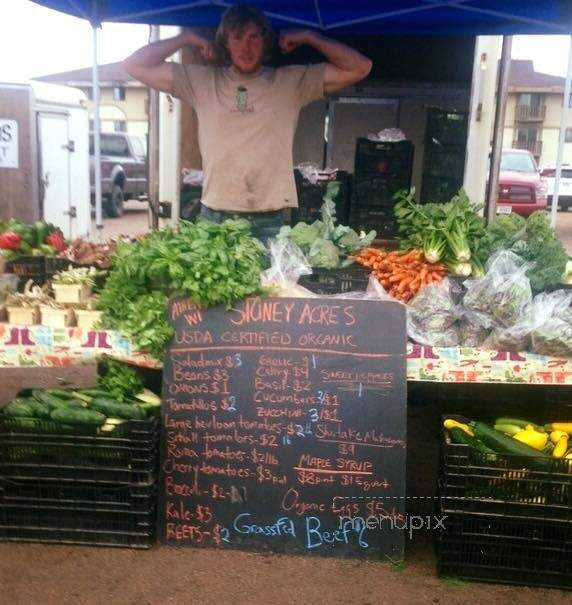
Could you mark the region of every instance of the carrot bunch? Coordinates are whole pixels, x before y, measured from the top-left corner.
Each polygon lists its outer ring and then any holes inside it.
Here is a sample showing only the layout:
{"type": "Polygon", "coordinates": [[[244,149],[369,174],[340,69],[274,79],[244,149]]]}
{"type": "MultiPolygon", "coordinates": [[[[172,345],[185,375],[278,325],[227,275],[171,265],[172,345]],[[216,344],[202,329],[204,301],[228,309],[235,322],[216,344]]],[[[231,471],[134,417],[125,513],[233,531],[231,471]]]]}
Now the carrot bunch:
{"type": "Polygon", "coordinates": [[[395,298],[405,303],[409,301],[423,288],[427,285],[441,281],[445,275],[446,269],[442,263],[429,263],[425,261],[423,251],[415,249],[403,254],[397,251],[388,252],[370,247],[362,250],[355,258],[362,266],[371,269],[372,273],[386,290],[395,298]]]}

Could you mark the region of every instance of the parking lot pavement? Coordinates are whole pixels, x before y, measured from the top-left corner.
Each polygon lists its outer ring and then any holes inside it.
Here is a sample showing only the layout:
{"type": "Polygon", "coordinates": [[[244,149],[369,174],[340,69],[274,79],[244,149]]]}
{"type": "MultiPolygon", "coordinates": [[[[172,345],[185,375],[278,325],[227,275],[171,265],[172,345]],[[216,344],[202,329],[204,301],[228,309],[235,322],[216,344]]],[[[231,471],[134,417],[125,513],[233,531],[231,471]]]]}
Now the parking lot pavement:
{"type": "Polygon", "coordinates": [[[558,236],[561,240],[566,248],[567,252],[572,255],[572,211],[559,211],[557,215],[556,230],[558,236]]]}
{"type": "MultiPolygon", "coordinates": [[[[110,218],[104,217],[104,225],[102,235],[104,241],[121,235],[130,236],[140,235],[149,231],[149,207],[147,202],[133,201],[126,201],[124,207],[124,215],[120,218],[110,218]]],[[[92,222],[92,239],[96,240],[98,236],[95,224],[95,220],[93,217],[92,222]]]]}

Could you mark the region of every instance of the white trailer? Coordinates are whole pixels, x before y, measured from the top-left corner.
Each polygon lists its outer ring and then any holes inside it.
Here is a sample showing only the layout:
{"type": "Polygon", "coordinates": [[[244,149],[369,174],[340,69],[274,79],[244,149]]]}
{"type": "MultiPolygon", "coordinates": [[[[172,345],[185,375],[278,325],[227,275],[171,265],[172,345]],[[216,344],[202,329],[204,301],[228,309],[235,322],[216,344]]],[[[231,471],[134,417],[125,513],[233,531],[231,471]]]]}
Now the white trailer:
{"type": "Polygon", "coordinates": [[[66,238],[89,237],[91,218],[89,172],[89,120],[85,94],[78,89],[40,82],[31,81],[26,83],[0,83],[0,130],[3,125],[8,126],[11,141],[0,143],[5,148],[0,150],[0,220],[15,218],[28,222],[43,219],[60,227],[66,238]]]}

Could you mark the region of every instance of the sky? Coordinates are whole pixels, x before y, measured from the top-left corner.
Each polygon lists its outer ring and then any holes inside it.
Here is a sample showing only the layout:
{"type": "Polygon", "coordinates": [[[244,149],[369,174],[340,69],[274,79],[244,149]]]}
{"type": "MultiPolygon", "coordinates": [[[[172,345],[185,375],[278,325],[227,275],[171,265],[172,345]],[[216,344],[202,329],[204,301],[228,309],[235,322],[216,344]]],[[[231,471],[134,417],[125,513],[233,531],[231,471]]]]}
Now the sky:
{"type": "MultiPolygon", "coordinates": [[[[33,77],[90,66],[92,62],[92,37],[91,28],[86,21],[65,15],[45,8],[26,0],[2,0],[3,9],[1,14],[2,32],[0,36],[0,81],[22,81],[33,77]]],[[[534,59],[535,70],[554,75],[564,76],[566,71],[569,40],[568,36],[516,36],[513,40],[513,59],[534,59]]],[[[113,24],[104,24],[99,34],[99,63],[103,64],[122,60],[139,47],[147,43],[149,30],[148,26],[113,24]]]]}

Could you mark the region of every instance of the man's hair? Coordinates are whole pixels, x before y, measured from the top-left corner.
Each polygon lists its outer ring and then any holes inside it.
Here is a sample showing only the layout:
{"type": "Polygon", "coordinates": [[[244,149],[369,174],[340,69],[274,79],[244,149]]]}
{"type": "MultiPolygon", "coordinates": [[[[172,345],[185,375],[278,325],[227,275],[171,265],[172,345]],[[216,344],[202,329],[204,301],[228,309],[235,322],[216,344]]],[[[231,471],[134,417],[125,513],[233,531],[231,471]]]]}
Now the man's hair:
{"type": "Polygon", "coordinates": [[[264,40],[264,59],[268,60],[271,56],[274,43],[274,32],[269,22],[264,14],[259,9],[245,5],[236,4],[230,7],[223,14],[218,28],[216,34],[215,43],[221,56],[228,62],[229,56],[227,43],[230,32],[242,32],[248,25],[253,24],[259,28],[264,40]]]}

